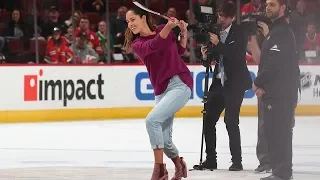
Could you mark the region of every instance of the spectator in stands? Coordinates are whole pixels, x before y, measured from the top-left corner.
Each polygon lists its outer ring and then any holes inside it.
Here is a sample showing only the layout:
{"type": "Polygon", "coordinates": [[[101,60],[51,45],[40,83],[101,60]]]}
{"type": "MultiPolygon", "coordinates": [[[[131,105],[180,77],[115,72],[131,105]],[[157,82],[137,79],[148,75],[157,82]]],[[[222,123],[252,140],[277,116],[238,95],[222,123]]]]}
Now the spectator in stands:
{"type": "MultiPolygon", "coordinates": [[[[46,40],[42,35],[42,31],[40,27],[37,28],[37,33],[38,39],[37,37],[38,40],[46,42],[46,40]]],[[[31,40],[35,40],[35,34],[34,34],[31,39],[31,40]]]]}
{"type": "Polygon", "coordinates": [[[82,6],[84,7],[84,11],[89,12],[96,12],[100,15],[103,16],[105,12],[106,11],[104,2],[101,0],[85,0],[85,1],[82,6]]]}
{"type": "Polygon", "coordinates": [[[56,6],[59,10],[60,6],[61,0],[41,0],[41,9],[47,10],[54,6],[55,8],[56,6]]]}
{"type": "MultiPolygon", "coordinates": [[[[24,22],[26,26],[26,36],[29,38],[33,38],[34,36],[34,10],[32,9],[27,10],[29,11],[27,15],[24,18],[24,22]]],[[[42,35],[42,31],[41,26],[42,28],[44,23],[39,14],[39,12],[37,9],[37,16],[38,33],[40,33],[40,35],[42,35]]]]}
{"type": "Polygon", "coordinates": [[[45,62],[46,62],[50,64],[57,64],[61,63],[66,64],[70,62],[71,62],[73,54],[72,50],[71,50],[63,40],[62,36],[61,35],[61,30],[57,27],[53,29],[53,34],[51,39],[50,37],[50,43],[48,42],[47,50],[46,53],[45,58],[45,62]]]}
{"type": "Polygon", "coordinates": [[[91,31],[89,27],[90,27],[90,23],[88,17],[85,15],[83,15],[80,20],[79,28],[76,31],[76,36],[83,33],[84,31],[87,36],[88,41],[88,45],[92,47],[99,55],[103,53],[102,49],[100,45],[99,39],[95,32],[91,31]]]}
{"type": "Polygon", "coordinates": [[[307,18],[308,20],[306,9],[307,8],[306,1],[304,0],[298,0],[296,6],[296,8],[292,10],[291,14],[289,16],[290,20],[290,24],[295,24],[299,25],[303,28],[307,27],[306,26],[307,18]]]}
{"type": "MultiPolygon", "coordinates": [[[[168,8],[167,12],[165,14],[166,16],[171,17],[177,18],[177,12],[175,8],[173,7],[169,7],[171,8],[168,8]]],[[[167,22],[167,20],[162,18],[161,18],[157,24],[166,24],[167,22]]]]}
{"type": "Polygon", "coordinates": [[[189,24],[190,25],[197,24],[197,21],[193,12],[189,10],[187,10],[185,16],[186,14],[186,19],[189,24]]]}
{"type": "Polygon", "coordinates": [[[74,55],[76,59],[76,62],[79,63],[83,64],[96,63],[99,61],[99,56],[95,51],[95,50],[91,48],[92,47],[88,45],[89,40],[88,38],[88,34],[85,32],[80,32],[82,33],[78,33],[76,37],[76,45],[74,55]]]}
{"type": "Polygon", "coordinates": [[[319,30],[320,30],[320,0],[304,0],[306,1],[305,4],[306,4],[305,13],[307,17],[307,20],[310,21],[310,20],[315,22],[316,26],[316,29],[319,30]]]}
{"type": "MultiPolygon", "coordinates": [[[[177,16],[177,12],[175,8],[174,7],[170,7],[165,14],[169,17],[171,17],[179,19],[177,16]]],[[[179,34],[180,30],[177,26],[176,28],[173,28],[172,30],[177,37],[179,34]]],[[[166,21],[168,20],[161,18],[158,23],[158,25],[162,24],[166,24],[168,22],[166,21]]]]}
{"type": "MultiPolygon", "coordinates": [[[[199,47],[194,39],[193,40],[190,47],[190,37],[192,36],[192,32],[190,31],[188,31],[188,40],[185,53],[183,54],[182,59],[186,62],[200,62],[201,54],[201,50],[200,45],[199,47]],[[191,47],[192,45],[192,49],[191,47]],[[193,48],[193,52],[192,50],[193,48]]],[[[198,22],[195,17],[194,13],[192,11],[188,10],[187,10],[185,15],[186,17],[186,22],[190,23],[188,24],[190,25],[197,24],[198,22]]]]}
{"type": "Polygon", "coordinates": [[[55,45],[57,39],[59,39],[59,43],[62,45],[64,45],[68,46],[68,41],[66,37],[61,35],[62,33],[61,29],[58,27],[54,27],[52,31],[52,35],[48,37],[47,44],[47,48],[54,46],[54,43],[55,45]]]}
{"type": "Polygon", "coordinates": [[[170,7],[167,12],[168,13],[166,13],[168,17],[175,17],[176,19],[177,15],[177,12],[175,8],[174,7],[170,7]]]}
{"type": "Polygon", "coordinates": [[[306,38],[306,32],[307,22],[309,18],[309,15],[307,15],[306,8],[306,1],[304,0],[298,0],[296,6],[296,8],[292,10],[288,17],[289,23],[291,27],[294,32],[296,38],[297,46],[298,53],[302,60],[303,58],[304,60],[304,50],[303,46],[306,38]]]}
{"type": "MultiPolygon", "coordinates": [[[[61,4],[60,0],[41,0],[40,7],[41,10],[43,10],[43,17],[42,17],[44,21],[47,21],[49,16],[50,10],[50,8],[54,6],[55,7],[58,9],[60,9],[60,2],[61,4]]],[[[30,2],[30,0],[29,0],[29,4],[30,2]]]]}
{"type": "Polygon", "coordinates": [[[59,28],[64,35],[66,32],[67,27],[64,21],[61,20],[60,17],[59,11],[57,7],[55,6],[51,6],[49,10],[49,20],[43,24],[42,30],[43,32],[43,36],[46,38],[48,38],[51,34],[53,28],[55,27],[59,27],[59,28]]]}
{"type": "MultiPolygon", "coordinates": [[[[182,56],[183,61],[186,62],[190,62],[190,58],[191,54],[190,49],[190,38],[188,37],[185,53],[182,56]]],[[[187,10],[185,14],[186,18],[185,22],[186,21],[188,23],[190,24],[188,25],[195,24],[196,24],[196,19],[194,18],[194,14],[189,12],[191,11],[189,10],[187,10]]],[[[190,36],[190,32],[188,32],[188,36],[190,36]]]]}
{"type": "Polygon", "coordinates": [[[127,27],[127,23],[125,18],[126,18],[125,16],[128,10],[127,7],[123,6],[122,6],[118,9],[117,14],[117,16],[111,18],[111,25],[110,29],[112,37],[114,41],[114,44],[123,44],[124,42],[124,34],[127,27]]]}
{"type": "Polygon", "coordinates": [[[75,21],[75,26],[78,27],[79,27],[81,16],[82,18],[82,14],[81,11],[77,10],[74,12],[74,16],[70,16],[70,17],[69,19],[65,21],[65,23],[68,27],[72,26],[72,17],[74,17],[75,21]]]}
{"type": "Polygon", "coordinates": [[[10,39],[21,39],[25,36],[26,30],[25,25],[21,18],[21,15],[19,10],[16,9],[12,11],[11,18],[8,22],[6,28],[5,36],[8,36],[5,38],[10,39]]]}
{"type": "Polygon", "coordinates": [[[317,61],[320,62],[319,60],[320,48],[320,34],[318,33],[316,33],[316,26],[314,22],[310,22],[307,27],[306,40],[304,45],[305,55],[308,62],[313,62],[317,61]]]}
{"type": "Polygon", "coordinates": [[[110,48],[112,49],[110,49],[112,52],[113,42],[112,38],[109,37],[108,39],[107,34],[107,25],[105,20],[99,22],[98,31],[96,33],[98,37],[102,50],[105,53],[103,54],[107,54],[108,50],[107,45],[108,45],[107,42],[109,39],[110,43],[110,48]]]}
{"type": "Polygon", "coordinates": [[[65,39],[67,43],[68,46],[71,46],[73,41],[73,26],[69,26],[67,30],[67,33],[65,35],[65,39]]]}
{"type": "Polygon", "coordinates": [[[244,5],[241,9],[241,14],[244,15],[250,13],[259,12],[264,10],[262,4],[261,0],[251,0],[251,1],[244,5]]]}

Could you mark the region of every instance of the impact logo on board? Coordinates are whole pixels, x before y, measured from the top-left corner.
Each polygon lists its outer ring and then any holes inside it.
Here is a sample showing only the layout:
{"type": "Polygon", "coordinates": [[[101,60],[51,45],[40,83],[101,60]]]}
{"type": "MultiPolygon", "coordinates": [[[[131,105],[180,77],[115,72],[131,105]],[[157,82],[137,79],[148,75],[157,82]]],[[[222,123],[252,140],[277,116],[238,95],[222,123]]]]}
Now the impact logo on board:
{"type": "Polygon", "coordinates": [[[67,101],[72,100],[94,100],[99,99],[103,100],[104,98],[102,87],[105,81],[102,78],[102,74],[98,75],[97,79],[90,79],[86,81],[82,79],[72,79],[58,80],[54,80],[47,78],[45,78],[44,73],[41,68],[38,75],[24,75],[24,101],[48,101],[63,100],[63,106],[67,106],[67,101]],[[97,88],[97,92],[93,92],[93,88],[97,88]]]}
{"type": "Polygon", "coordinates": [[[312,90],[313,97],[320,97],[320,75],[313,75],[312,73],[308,72],[302,72],[300,73],[300,77],[301,89],[303,90],[307,90],[311,88],[312,90]]]}
{"type": "MultiPolygon", "coordinates": [[[[141,72],[136,75],[135,80],[135,94],[137,99],[140,100],[146,101],[147,100],[153,100],[155,99],[152,85],[150,84],[150,80],[147,72],[141,72]]],[[[202,99],[204,91],[205,72],[199,72],[197,73],[191,72],[192,77],[193,75],[194,81],[194,88],[190,100],[195,99],[195,96],[200,99],[202,99]]],[[[244,98],[253,98],[255,95],[254,91],[251,89],[247,91],[246,92],[244,98]]],[[[210,87],[212,81],[213,75],[213,73],[209,73],[209,85],[210,87]]],[[[249,72],[253,81],[256,77],[256,76],[253,72],[249,72]]]]}

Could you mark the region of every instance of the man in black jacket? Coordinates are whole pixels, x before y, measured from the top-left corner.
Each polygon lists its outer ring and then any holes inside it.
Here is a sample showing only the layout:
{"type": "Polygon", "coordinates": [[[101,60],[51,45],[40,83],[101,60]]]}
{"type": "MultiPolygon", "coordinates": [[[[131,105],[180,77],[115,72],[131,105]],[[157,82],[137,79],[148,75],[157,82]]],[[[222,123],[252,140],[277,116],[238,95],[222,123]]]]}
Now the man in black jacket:
{"type": "Polygon", "coordinates": [[[272,21],[271,30],[268,34],[262,46],[258,75],[254,81],[253,88],[258,98],[262,98],[264,105],[264,113],[263,117],[266,136],[269,146],[270,160],[272,171],[272,175],[260,180],[289,180],[292,176],[292,133],[294,114],[298,96],[299,79],[299,58],[297,55],[297,49],[294,34],[284,16],[286,9],[285,0],[267,0],[266,14],[272,21]]]}
{"type": "MultiPolygon", "coordinates": [[[[229,137],[229,145],[233,163],[229,169],[231,171],[238,171],[243,170],[242,161],[241,138],[240,139],[239,119],[240,109],[244,96],[246,90],[250,89],[252,84],[251,77],[246,64],[246,57],[247,37],[241,27],[233,22],[236,12],[236,5],[231,1],[226,1],[218,11],[218,23],[222,25],[222,30],[219,36],[210,32],[210,40],[213,45],[213,49],[214,53],[217,57],[214,72],[214,78],[209,90],[208,97],[208,101],[206,105],[207,113],[205,117],[205,130],[204,130],[206,145],[206,152],[207,156],[206,161],[202,164],[203,168],[210,169],[217,169],[216,136],[216,130],[215,126],[223,110],[225,110],[224,122],[225,122],[229,137]]],[[[206,52],[206,47],[202,47],[203,60],[206,61],[207,57],[206,52]]]]}

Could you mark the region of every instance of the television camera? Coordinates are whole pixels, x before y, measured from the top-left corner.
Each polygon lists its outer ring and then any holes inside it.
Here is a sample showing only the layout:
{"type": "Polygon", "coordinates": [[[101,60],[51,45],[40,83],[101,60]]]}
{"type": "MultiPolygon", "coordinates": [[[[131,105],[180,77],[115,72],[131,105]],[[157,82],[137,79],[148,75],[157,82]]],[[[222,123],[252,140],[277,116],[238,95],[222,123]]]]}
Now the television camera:
{"type": "Polygon", "coordinates": [[[188,26],[188,30],[192,30],[193,32],[192,38],[194,39],[197,44],[199,44],[207,46],[207,53],[206,51],[207,57],[208,57],[206,61],[202,61],[202,63],[206,68],[215,58],[216,60],[213,49],[213,45],[210,41],[210,37],[209,32],[219,35],[220,32],[222,28],[221,25],[216,23],[217,19],[216,12],[213,11],[216,10],[212,7],[204,6],[200,6],[200,13],[198,17],[198,23],[196,24],[190,25],[188,26]]]}
{"type": "Polygon", "coordinates": [[[217,24],[216,25],[217,18],[214,12],[212,7],[202,6],[200,6],[200,16],[201,20],[197,24],[191,25],[188,26],[188,30],[193,30],[193,38],[196,42],[198,44],[210,45],[210,37],[208,33],[209,32],[216,34],[220,34],[219,33],[221,29],[221,25],[217,24]]]}
{"type": "Polygon", "coordinates": [[[201,14],[200,13],[201,20],[198,24],[194,25],[190,25],[188,26],[188,30],[193,30],[193,34],[192,38],[196,41],[197,44],[201,44],[207,46],[207,60],[202,60],[202,65],[206,67],[205,74],[205,78],[203,98],[202,103],[204,104],[204,108],[201,112],[203,115],[203,121],[202,136],[201,143],[200,158],[200,162],[198,165],[194,165],[192,170],[204,170],[202,166],[204,135],[205,116],[208,110],[206,104],[208,100],[209,77],[209,73],[212,73],[211,61],[216,60],[215,55],[213,50],[214,48],[213,44],[210,41],[210,37],[209,32],[219,35],[222,28],[220,24],[216,24],[217,18],[215,12],[213,12],[213,8],[212,7],[200,6],[201,14]]]}
{"type": "Polygon", "coordinates": [[[255,13],[250,13],[243,15],[240,17],[241,25],[245,31],[247,36],[256,35],[259,28],[261,29],[262,28],[258,25],[258,21],[260,21],[265,23],[268,24],[266,25],[271,24],[271,20],[267,17],[265,12],[253,12],[255,13]]]}

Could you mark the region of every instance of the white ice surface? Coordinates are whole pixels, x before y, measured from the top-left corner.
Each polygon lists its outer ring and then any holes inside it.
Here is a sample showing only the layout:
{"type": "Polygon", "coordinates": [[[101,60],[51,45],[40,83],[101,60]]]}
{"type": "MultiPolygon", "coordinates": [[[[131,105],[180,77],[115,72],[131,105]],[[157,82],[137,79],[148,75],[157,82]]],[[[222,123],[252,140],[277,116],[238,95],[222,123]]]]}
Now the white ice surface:
{"type": "MultiPolygon", "coordinates": [[[[150,148],[148,136],[145,127],[144,120],[123,120],[109,121],[91,121],[56,123],[18,124],[0,124],[0,179],[6,179],[6,177],[2,177],[3,173],[10,174],[28,171],[29,168],[49,167],[58,169],[62,167],[95,168],[100,167],[105,168],[104,173],[108,174],[108,179],[148,179],[151,173],[153,166],[153,155],[150,148]],[[13,170],[13,168],[25,168],[18,170],[13,170]],[[130,174],[136,178],[129,178],[130,174]],[[132,169],[134,170],[122,171],[127,169],[132,169]]],[[[189,172],[189,179],[212,179],[231,180],[235,179],[258,180],[266,175],[257,175],[252,171],[257,167],[258,163],[255,153],[255,149],[257,140],[257,118],[253,117],[241,117],[240,123],[242,142],[244,172],[229,172],[227,170],[230,165],[231,157],[229,152],[228,137],[223,118],[221,118],[217,125],[217,138],[218,166],[219,170],[211,172],[195,171],[189,172]]],[[[294,131],[293,159],[294,179],[301,180],[320,180],[320,117],[296,117],[296,125],[294,131]]],[[[191,119],[175,119],[174,124],[173,139],[180,152],[180,156],[184,156],[189,168],[199,163],[202,122],[202,118],[193,118],[191,119]]],[[[167,165],[172,173],[173,167],[171,161],[165,158],[167,165]]],[[[60,169],[62,173],[64,169],[60,169]]],[[[26,178],[30,176],[24,175],[26,178]]],[[[98,175],[95,179],[99,179],[98,175]]]]}

